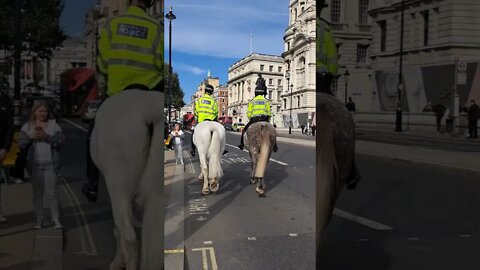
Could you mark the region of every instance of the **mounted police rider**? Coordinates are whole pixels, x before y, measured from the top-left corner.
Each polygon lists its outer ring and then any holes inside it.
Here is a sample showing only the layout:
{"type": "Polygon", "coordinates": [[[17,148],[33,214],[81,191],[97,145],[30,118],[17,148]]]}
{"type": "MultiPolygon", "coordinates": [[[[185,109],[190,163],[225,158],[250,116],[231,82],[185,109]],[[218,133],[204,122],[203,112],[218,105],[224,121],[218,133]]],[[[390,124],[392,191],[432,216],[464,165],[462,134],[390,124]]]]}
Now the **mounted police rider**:
{"type": "MultiPolygon", "coordinates": [[[[198,124],[204,121],[217,121],[218,115],[218,104],[212,96],[214,89],[212,85],[207,84],[205,87],[205,92],[204,96],[196,100],[194,108],[194,113],[197,119],[197,124],[198,124]]],[[[195,157],[196,148],[193,142],[193,136],[194,130],[192,131],[191,148],[192,148],[190,154],[195,157]]],[[[229,153],[226,149],[223,154],[229,153]]]]}
{"type": "MultiPolygon", "coordinates": [[[[260,73],[256,82],[255,95],[254,99],[249,102],[248,107],[247,116],[249,119],[249,121],[244,128],[242,132],[240,145],[237,146],[243,151],[244,145],[244,135],[248,129],[250,125],[256,122],[264,121],[265,122],[269,122],[271,115],[271,111],[270,102],[265,97],[267,88],[265,84],[265,80],[262,77],[260,73]]],[[[278,147],[276,143],[273,149],[274,153],[278,151],[278,147]]]]}
{"type": "MultiPolygon", "coordinates": [[[[333,78],[337,76],[338,66],[336,44],[328,23],[320,17],[321,11],[323,8],[328,7],[325,0],[320,0],[316,10],[317,24],[316,35],[316,92],[334,95],[331,90],[331,85],[333,78]]],[[[347,189],[355,189],[361,178],[355,163],[354,159],[352,163],[352,168],[346,181],[346,185],[347,189]]]]}
{"type": "MultiPolygon", "coordinates": [[[[147,14],[146,10],[154,5],[157,0],[130,0],[130,5],[126,13],[115,17],[109,20],[101,33],[98,45],[99,50],[97,60],[97,64],[99,71],[107,76],[107,97],[114,95],[128,89],[132,89],[164,91],[163,80],[164,80],[163,69],[164,42],[163,41],[163,25],[159,24],[154,18],[147,14]]],[[[87,147],[87,169],[88,183],[83,186],[82,191],[90,202],[96,202],[98,195],[98,170],[91,159],[89,150],[90,140],[90,136],[93,129],[93,122],[90,126],[87,147]]]]}

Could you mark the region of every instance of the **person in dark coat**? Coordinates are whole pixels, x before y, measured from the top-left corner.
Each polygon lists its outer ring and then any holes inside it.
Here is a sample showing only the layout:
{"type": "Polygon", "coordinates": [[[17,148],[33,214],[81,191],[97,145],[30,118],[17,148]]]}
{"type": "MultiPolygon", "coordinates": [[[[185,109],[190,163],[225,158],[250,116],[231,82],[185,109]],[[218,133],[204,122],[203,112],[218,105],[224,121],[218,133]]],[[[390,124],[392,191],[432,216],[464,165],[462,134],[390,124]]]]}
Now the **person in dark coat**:
{"type": "Polygon", "coordinates": [[[476,103],[474,99],[470,100],[470,106],[467,108],[466,106],[464,109],[468,114],[468,123],[469,137],[467,138],[477,138],[478,136],[478,126],[477,124],[480,117],[480,109],[478,105],[476,103]]]}
{"type": "Polygon", "coordinates": [[[436,121],[437,132],[440,132],[441,125],[441,121],[447,108],[443,105],[439,104],[436,104],[432,106],[432,111],[435,113],[436,121]]]}

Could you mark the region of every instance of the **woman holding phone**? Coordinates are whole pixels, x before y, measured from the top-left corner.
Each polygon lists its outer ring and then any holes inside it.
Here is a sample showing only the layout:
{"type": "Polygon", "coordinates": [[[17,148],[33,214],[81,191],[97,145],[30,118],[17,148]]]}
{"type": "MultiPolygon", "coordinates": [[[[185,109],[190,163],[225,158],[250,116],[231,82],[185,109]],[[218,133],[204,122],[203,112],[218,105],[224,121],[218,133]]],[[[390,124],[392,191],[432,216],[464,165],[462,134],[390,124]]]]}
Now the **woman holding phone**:
{"type": "Polygon", "coordinates": [[[60,221],[60,213],[58,197],[58,175],[60,164],[59,148],[64,144],[65,139],[62,130],[55,120],[50,119],[48,104],[42,101],[38,101],[33,105],[29,120],[22,126],[19,138],[19,146],[26,154],[26,167],[28,172],[31,176],[33,191],[35,212],[36,220],[35,229],[41,229],[44,225],[44,196],[51,211],[51,215],[54,226],[57,230],[63,227],[60,221]]]}

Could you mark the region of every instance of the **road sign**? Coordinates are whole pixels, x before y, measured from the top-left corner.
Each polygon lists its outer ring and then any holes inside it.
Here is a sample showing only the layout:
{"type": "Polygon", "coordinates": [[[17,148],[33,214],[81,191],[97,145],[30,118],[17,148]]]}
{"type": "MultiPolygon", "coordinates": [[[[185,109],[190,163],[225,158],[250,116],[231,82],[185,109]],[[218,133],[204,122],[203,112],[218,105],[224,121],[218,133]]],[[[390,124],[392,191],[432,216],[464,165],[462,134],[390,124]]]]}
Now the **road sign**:
{"type": "Polygon", "coordinates": [[[457,84],[460,85],[466,85],[467,79],[466,73],[464,72],[459,72],[458,75],[457,80],[457,84]]]}
{"type": "Polygon", "coordinates": [[[467,64],[464,62],[458,62],[458,69],[457,67],[458,72],[466,72],[467,68],[467,64]]]}

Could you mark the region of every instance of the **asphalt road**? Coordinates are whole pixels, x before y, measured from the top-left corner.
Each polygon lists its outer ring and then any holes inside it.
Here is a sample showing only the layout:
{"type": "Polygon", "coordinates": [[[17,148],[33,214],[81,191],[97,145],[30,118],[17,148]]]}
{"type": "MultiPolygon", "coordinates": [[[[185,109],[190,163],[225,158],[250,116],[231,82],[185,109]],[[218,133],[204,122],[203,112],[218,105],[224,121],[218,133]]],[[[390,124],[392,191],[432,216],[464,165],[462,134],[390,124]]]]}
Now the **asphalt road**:
{"type": "MultiPolygon", "coordinates": [[[[314,221],[314,153],[312,148],[279,143],[279,152],[273,154],[266,173],[267,198],[258,198],[253,185],[249,185],[250,163],[248,153],[231,146],[238,145],[239,135],[227,134],[227,148],[230,152],[222,158],[225,176],[220,180],[220,189],[216,194],[201,196],[201,182],[197,179],[199,172],[198,158],[190,157],[186,159],[185,176],[182,184],[184,188],[184,228],[178,228],[184,232],[185,258],[185,269],[207,269],[313,269],[315,264],[314,221]]],[[[166,248],[178,245],[174,240],[169,242],[170,236],[166,235],[167,239],[166,248]]],[[[189,145],[190,135],[184,141],[189,145]]],[[[187,148],[183,153],[189,156],[187,148]]]]}
{"type": "Polygon", "coordinates": [[[86,125],[75,119],[69,119],[65,120],[58,120],[66,136],[66,144],[62,150],[61,155],[61,161],[62,165],[61,172],[62,185],[60,189],[64,227],[64,240],[63,269],[80,270],[102,270],[107,269],[110,262],[114,255],[115,249],[115,243],[112,230],[113,224],[109,197],[105,186],[104,181],[100,181],[100,192],[98,201],[94,204],[87,201],[81,192],[81,187],[85,183],[86,175],[85,166],[86,144],[86,125]],[[65,121],[72,121],[75,126],[65,121]]]}
{"type": "Polygon", "coordinates": [[[480,249],[480,201],[477,194],[480,189],[480,175],[460,170],[445,169],[441,167],[420,165],[408,162],[371,157],[359,155],[357,162],[362,174],[363,180],[355,191],[344,190],[336,204],[337,208],[351,213],[357,216],[353,221],[334,215],[326,235],[326,242],[322,259],[323,269],[441,269],[480,269],[480,259],[477,254],[480,249]],[[387,229],[377,225],[373,226],[357,217],[365,218],[391,228],[387,229]]]}

